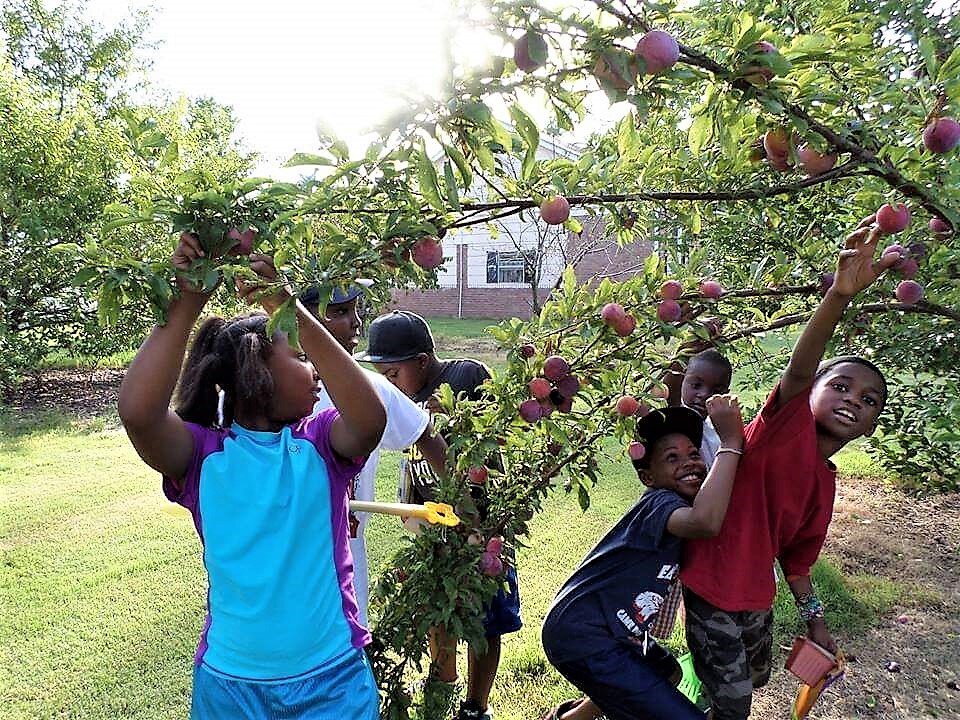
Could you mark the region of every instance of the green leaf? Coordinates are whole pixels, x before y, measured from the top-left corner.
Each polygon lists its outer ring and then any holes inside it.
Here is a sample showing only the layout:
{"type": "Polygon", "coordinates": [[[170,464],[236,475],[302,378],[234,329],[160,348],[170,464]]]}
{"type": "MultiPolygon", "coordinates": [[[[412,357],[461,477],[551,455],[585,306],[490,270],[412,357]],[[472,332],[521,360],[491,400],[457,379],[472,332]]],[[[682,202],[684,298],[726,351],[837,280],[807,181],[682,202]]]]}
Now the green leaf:
{"type": "Polygon", "coordinates": [[[454,177],[453,167],[449,161],[444,163],[444,177],[447,199],[453,211],[458,212],[461,210],[456,181],[454,177]]]}
{"type": "Polygon", "coordinates": [[[469,190],[472,183],[472,169],[460,149],[453,145],[443,144],[444,151],[457,167],[464,190],[469,190]]]}
{"type": "Polygon", "coordinates": [[[322,166],[329,166],[334,164],[332,160],[325,156],[313,153],[308,153],[298,152],[285,162],[283,167],[291,167],[308,165],[313,166],[321,165],[322,166]]]}
{"type": "Polygon", "coordinates": [[[940,67],[937,77],[937,82],[946,82],[952,79],[956,80],[955,76],[960,74],[960,44],[952,52],[947,59],[940,67]]]}
{"type": "Polygon", "coordinates": [[[937,70],[936,47],[933,41],[927,37],[921,37],[918,43],[920,53],[924,60],[926,66],[928,77],[933,78],[937,76],[937,70]]]}
{"type": "Polygon", "coordinates": [[[571,216],[563,223],[564,227],[571,232],[578,234],[582,233],[583,228],[582,224],[575,218],[571,216]]]}
{"type": "Polygon", "coordinates": [[[688,133],[688,141],[691,152],[694,156],[699,155],[703,147],[709,143],[712,138],[713,132],[713,119],[711,114],[706,113],[696,117],[691,124],[688,133]]]}
{"type": "Polygon", "coordinates": [[[425,199],[434,209],[441,213],[445,212],[444,204],[439,191],[439,182],[435,166],[422,148],[415,155],[416,169],[419,188],[425,199]]]}

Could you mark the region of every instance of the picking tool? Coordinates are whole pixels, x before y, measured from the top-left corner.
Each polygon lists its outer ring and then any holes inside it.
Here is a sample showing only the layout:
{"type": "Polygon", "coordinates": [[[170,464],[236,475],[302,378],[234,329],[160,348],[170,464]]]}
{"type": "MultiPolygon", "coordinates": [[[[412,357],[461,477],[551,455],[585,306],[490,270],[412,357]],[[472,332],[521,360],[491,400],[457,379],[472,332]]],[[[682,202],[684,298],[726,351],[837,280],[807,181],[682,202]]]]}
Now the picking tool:
{"type": "Polygon", "coordinates": [[[421,504],[373,502],[351,500],[349,504],[351,510],[355,512],[366,512],[418,518],[432,524],[438,524],[450,527],[458,525],[461,521],[449,504],[443,503],[426,502],[421,504]]]}

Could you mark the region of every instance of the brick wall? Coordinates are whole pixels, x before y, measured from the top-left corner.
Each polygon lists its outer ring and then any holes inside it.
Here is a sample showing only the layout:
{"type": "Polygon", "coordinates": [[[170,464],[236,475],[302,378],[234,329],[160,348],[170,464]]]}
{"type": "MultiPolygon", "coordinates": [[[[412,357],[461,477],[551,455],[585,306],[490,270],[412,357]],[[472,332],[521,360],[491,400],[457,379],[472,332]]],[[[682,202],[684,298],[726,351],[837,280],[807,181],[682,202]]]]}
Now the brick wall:
{"type": "MultiPolygon", "coordinates": [[[[406,309],[428,317],[530,318],[531,313],[531,292],[529,288],[500,288],[494,287],[472,288],[468,285],[468,254],[466,245],[457,245],[458,259],[457,286],[430,290],[393,290],[393,300],[387,309],[406,309]]],[[[641,269],[643,261],[651,252],[652,246],[646,242],[637,242],[621,248],[613,241],[603,240],[598,242],[593,239],[604,232],[602,221],[591,227],[586,227],[581,237],[571,234],[568,246],[569,257],[578,257],[584,248],[589,247],[575,268],[578,280],[587,283],[606,276],[614,281],[627,279],[641,269]]],[[[548,299],[549,289],[541,289],[541,304],[548,299]]]]}

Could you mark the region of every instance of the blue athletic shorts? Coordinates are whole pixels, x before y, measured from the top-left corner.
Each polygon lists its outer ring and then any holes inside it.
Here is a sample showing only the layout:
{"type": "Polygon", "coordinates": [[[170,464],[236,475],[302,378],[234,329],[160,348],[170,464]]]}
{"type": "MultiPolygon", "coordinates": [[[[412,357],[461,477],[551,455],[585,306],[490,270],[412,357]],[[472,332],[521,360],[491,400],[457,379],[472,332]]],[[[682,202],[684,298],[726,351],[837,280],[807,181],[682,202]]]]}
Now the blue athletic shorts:
{"type": "Polygon", "coordinates": [[[365,653],[361,650],[352,649],[332,664],[294,678],[269,681],[252,681],[230,677],[201,664],[194,669],[190,720],[378,720],[378,691],[365,653]]]}
{"type": "Polygon", "coordinates": [[[610,720],[703,720],[705,715],[666,679],[679,666],[668,652],[652,642],[645,657],[639,645],[623,641],[612,642],[607,650],[575,661],[554,663],[558,671],[593,701],[610,720]]]}
{"type": "Polygon", "coordinates": [[[506,592],[502,586],[498,592],[486,606],[486,614],[483,622],[485,630],[486,637],[495,637],[519,631],[522,627],[522,621],[520,613],[520,598],[516,570],[512,565],[506,567],[505,578],[508,588],[506,592]]]}

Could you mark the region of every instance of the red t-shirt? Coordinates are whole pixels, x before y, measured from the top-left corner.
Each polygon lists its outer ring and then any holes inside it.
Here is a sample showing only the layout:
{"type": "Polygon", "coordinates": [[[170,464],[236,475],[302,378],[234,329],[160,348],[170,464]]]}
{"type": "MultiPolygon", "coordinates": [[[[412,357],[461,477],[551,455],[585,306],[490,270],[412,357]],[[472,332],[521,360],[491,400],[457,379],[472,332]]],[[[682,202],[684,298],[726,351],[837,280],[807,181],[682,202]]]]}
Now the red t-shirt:
{"type": "Polygon", "coordinates": [[[800,393],[777,411],[774,402],[779,390],[779,384],[768,398],[762,411],[745,429],[745,452],[739,464],[728,510],[719,535],[713,538],[686,541],[680,577],[683,584],[715,606],[726,611],[766,610],[772,607],[776,590],[773,569],[773,560],[778,558],[785,575],[807,576],[822,547],[831,518],[835,496],[836,468],[820,455],[817,445],[816,423],[809,405],[810,390],[800,393]]]}

